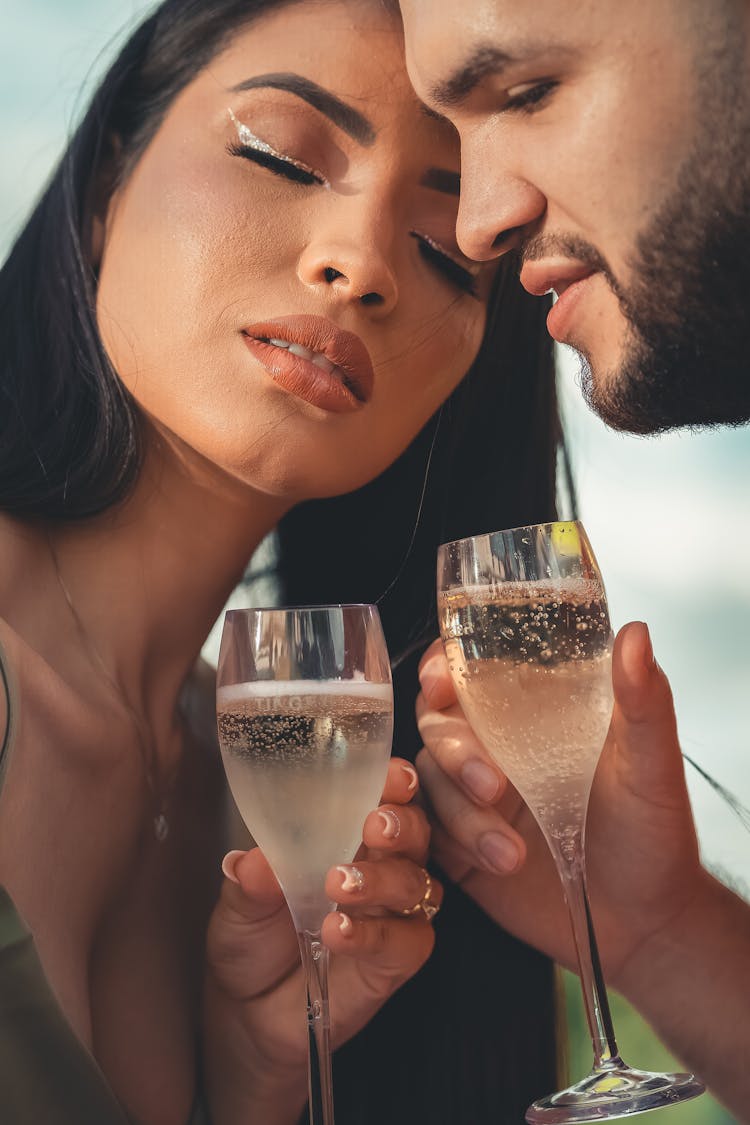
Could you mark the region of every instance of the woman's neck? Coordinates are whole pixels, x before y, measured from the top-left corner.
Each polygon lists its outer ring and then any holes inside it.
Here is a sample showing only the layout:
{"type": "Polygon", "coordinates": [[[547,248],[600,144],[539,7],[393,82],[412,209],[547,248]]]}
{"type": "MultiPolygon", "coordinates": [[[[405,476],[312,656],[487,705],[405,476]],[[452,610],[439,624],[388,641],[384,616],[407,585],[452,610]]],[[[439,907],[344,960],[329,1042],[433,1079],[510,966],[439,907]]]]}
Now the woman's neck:
{"type": "Polygon", "coordinates": [[[121,506],[87,522],[49,528],[44,535],[60,595],[68,602],[90,647],[131,706],[156,730],[173,713],[179,693],[213,624],[257,546],[291,504],[253,492],[249,488],[182,453],[178,454],[167,442],[153,442],[133,495],[121,506]]]}

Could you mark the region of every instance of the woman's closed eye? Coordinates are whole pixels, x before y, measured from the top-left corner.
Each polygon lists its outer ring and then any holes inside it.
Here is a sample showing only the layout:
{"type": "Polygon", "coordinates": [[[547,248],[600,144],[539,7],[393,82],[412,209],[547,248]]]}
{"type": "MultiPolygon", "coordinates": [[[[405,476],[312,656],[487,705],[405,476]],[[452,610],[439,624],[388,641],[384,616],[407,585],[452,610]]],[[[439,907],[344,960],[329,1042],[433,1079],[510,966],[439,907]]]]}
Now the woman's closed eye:
{"type": "Polygon", "coordinates": [[[430,236],[418,231],[410,231],[411,236],[417,240],[421,256],[451,282],[463,291],[472,296],[477,297],[477,277],[468,269],[459,263],[455,258],[430,236]]]}
{"type": "Polygon", "coordinates": [[[245,125],[239,121],[230,108],[229,115],[237,130],[238,141],[228,143],[227,150],[230,155],[241,157],[266,168],[273,173],[294,182],[308,186],[317,185],[330,188],[330,183],[322,173],[292,156],[280,152],[261,138],[257,136],[245,125]]]}

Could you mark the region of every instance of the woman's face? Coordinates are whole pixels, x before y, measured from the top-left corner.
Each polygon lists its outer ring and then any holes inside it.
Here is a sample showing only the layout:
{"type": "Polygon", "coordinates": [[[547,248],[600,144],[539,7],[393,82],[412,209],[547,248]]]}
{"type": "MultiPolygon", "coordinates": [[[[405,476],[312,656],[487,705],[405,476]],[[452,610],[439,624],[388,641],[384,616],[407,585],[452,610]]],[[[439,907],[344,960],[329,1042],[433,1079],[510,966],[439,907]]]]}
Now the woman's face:
{"type": "Polygon", "coordinates": [[[403,67],[400,26],[372,0],[329,0],[283,7],[241,32],[176,99],[148,148],[109,206],[101,263],[97,313],[104,344],[122,380],[161,431],[178,445],[264,493],[293,501],[349,491],[375,476],[396,458],[465,374],[480,346],[490,274],[462,258],[455,241],[459,152],[451,127],[425,113],[412,92],[403,67]]]}

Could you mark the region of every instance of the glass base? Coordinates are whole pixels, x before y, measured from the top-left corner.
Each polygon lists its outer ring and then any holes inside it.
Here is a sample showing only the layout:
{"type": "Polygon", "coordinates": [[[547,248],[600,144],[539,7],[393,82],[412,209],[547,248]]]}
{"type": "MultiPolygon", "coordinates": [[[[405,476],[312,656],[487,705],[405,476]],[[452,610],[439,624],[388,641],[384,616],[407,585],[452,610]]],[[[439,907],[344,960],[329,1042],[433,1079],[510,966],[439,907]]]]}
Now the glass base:
{"type": "Polygon", "coordinates": [[[589,1076],[567,1089],[536,1101],[526,1112],[526,1122],[530,1125],[557,1125],[615,1119],[669,1106],[696,1097],[706,1090],[701,1080],[688,1073],[656,1073],[631,1069],[617,1056],[593,1071],[589,1076]]]}

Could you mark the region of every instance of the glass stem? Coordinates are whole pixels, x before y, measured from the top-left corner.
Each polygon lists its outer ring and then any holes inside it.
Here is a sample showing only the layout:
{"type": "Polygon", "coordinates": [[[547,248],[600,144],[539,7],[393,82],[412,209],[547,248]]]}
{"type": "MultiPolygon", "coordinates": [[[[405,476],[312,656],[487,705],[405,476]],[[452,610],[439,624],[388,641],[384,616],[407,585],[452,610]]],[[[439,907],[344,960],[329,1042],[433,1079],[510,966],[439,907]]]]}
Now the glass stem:
{"type": "Polygon", "coordinates": [[[563,849],[554,840],[550,843],[563,886],[572,928],[587,1020],[592,1040],[594,1056],[594,1069],[606,1068],[611,1063],[620,1061],[594,930],[586,886],[585,863],[582,832],[578,831],[572,841],[567,840],[563,849]]]}
{"type": "Polygon", "coordinates": [[[305,973],[307,997],[308,1043],[309,1115],[310,1125],[334,1125],[328,984],[329,950],[320,942],[320,933],[305,930],[297,934],[305,973]]]}

